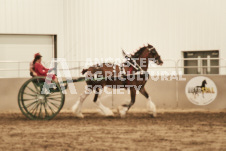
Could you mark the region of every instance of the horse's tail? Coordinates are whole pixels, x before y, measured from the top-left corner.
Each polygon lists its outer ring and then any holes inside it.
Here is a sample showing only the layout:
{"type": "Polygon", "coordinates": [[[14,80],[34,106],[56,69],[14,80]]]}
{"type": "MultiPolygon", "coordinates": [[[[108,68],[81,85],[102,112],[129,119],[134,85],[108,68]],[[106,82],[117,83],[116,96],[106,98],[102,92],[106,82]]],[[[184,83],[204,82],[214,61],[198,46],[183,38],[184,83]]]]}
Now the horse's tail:
{"type": "Polygon", "coordinates": [[[84,74],[89,70],[87,69],[83,69],[81,73],[84,74]]]}

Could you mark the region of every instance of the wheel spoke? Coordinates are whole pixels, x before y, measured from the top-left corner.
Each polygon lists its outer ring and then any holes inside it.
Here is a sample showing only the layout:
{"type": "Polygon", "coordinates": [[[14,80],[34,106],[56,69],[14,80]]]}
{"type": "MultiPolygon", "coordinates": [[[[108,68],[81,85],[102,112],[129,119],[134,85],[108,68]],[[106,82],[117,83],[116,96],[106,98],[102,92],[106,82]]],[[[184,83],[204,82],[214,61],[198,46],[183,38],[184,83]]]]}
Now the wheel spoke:
{"type": "Polygon", "coordinates": [[[36,96],[38,95],[29,94],[25,92],[22,94],[25,94],[31,96],[36,96]]]}
{"type": "Polygon", "coordinates": [[[36,94],[38,94],[38,92],[36,92],[31,88],[28,86],[26,87],[36,94]]]}
{"type": "Polygon", "coordinates": [[[34,101],[36,99],[23,99],[23,101],[29,101],[33,100],[34,101]]]}
{"type": "Polygon", "coordinates": [[[35,117],[38,110],[39,106],[39,105],[38,103],[32,112],[32,113],[35,117]]]}
{"type": "Polygon", "coordinates": [[[39,90],[36,84],[32,81],[33,84],[37,92],[39,92],[39,90]]]}
{"type": "Polygon", "coordinates": [[[46,98],[54,101],[56,101],[61,102],[61,98],[46,98]],[[57,100],[58,99],[60,100],[57,100]]]}
{"type": "Polygon", "coordinates": [[[29,109],[29,113],[33,116],[34,116],[33,113],[38,109],[39,105],[38,103],[34,106],[33,107],[30,111],[29,109]]]}
{"type": "Polygon", "coordinates": [[[39,116],[37,117],[41,117],[42,111],[42,102],[40,106],[39,116]]]}
{"type": "Polygon", "coordinates": [[[44,105],[45,113],[45,117],[49,117],[48,111],[46,109],[46,102],[44,105]]]}
{"type": "Polygon", "coordinates": [[[39,101],[34,101],[36,102],[33,102],[27,105],[28,106],[25,105],[26,108],[28,108],[32,105],[38,102],[39,101]]]}
{"type": "Polygon", "coordinates": [[[31,110],[33,114],[33,110],[35,110],[39,104],[38,101],[29,111],[31,112],[31,110]]]}
{"type": "Polygon", "coordinates": [[[55,113],[51,107],[48,103],[47,101],[46,103],[52,112],[54,115],[55,113]]]}
{"type": "Polygon", "coordinates": [[[58,109],[60,107],[55,104],[51,102],[48,103],[50,103],[58,109]]]}

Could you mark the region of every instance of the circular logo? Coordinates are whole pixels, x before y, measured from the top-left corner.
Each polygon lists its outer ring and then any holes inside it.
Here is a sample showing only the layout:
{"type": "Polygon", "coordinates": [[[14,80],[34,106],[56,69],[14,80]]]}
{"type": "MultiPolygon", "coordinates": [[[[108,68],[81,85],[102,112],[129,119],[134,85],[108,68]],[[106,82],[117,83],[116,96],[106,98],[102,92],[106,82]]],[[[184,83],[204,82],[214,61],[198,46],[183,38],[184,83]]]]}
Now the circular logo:
{"type": "Polygon", "coordinates": [[[217,88],[215,84],[212,80],[207,77],[202,76],[198,76],[191,79],[187,84],[185,88],[185,93],[189,101],[193,103],[193,104],[200,105],[207,105],[214,101],[217,95],[217,88]]]}

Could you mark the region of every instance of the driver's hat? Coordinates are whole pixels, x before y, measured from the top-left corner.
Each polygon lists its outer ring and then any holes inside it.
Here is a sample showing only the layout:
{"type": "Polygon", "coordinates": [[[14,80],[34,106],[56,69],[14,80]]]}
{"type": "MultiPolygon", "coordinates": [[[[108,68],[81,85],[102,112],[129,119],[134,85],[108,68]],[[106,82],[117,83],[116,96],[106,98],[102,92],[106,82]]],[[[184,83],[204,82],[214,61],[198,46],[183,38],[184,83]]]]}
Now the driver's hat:
{"type": "Polygon", "coordinates": [[[36,53],[34,56],[34,58],[39,57],[37,56],[43,57],[39,54],[41,53],[36,53]]]}

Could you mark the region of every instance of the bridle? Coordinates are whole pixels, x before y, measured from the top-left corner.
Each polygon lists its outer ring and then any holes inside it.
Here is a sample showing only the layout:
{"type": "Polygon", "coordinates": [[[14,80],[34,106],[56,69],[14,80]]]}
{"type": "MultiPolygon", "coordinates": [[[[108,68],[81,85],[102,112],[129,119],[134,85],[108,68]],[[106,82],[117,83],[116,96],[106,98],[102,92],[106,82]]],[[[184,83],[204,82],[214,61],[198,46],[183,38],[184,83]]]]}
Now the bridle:
{"type": "MultiPolygon", "coordinates": [[[[157,52],[154,53],[151,51],[155,49],[152,45],[152,48],[148,48],[150,54],[151,52],[153,55],[157,52]]],[[[160,55],[158,53],[157,56],[153,59],[157,60],[160,60],[160,55]]]]}
{"type": "MultiPolygon", "coordinates": [[[[139,66],[141,65],[137,64],[137,62],[131,58],[132,57],[123,50],[124,53],[127,60],[126,62],[132,66],[132,67],[138,71],[144,72],[143,71],[143,69],[139,66]],[[130,61],[131,59],[132,63],[130,61]]],[[[154,56],[154,53],[151,51],[155,49],[153,46],[150,48],[147,47],[149,52],[150,53],[148,53],[144,56],[147,57],[151,52],[154,56]]],[[[154,58],[155,60],[155,61],[160,59],[160,55],[156,54],[158,55],[154,58]]]]}

